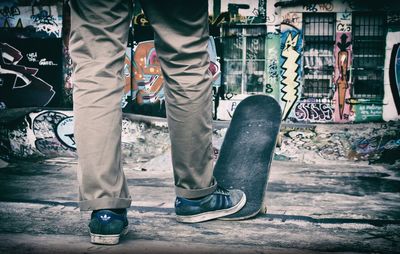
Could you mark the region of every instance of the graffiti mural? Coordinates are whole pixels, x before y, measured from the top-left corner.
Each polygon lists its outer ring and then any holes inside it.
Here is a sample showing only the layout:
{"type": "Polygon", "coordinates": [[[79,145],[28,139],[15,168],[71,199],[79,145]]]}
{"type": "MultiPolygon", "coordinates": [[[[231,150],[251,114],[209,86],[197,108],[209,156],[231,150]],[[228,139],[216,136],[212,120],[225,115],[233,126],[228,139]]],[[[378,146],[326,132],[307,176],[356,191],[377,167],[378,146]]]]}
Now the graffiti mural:
{"type": "Polygon", "coordinates": [[[70,116],[65,118],[57,124],[55,132],[58,139],[63,145],[73,150],[77,149],[76,148],[76,145],[74,135],[74,121],[72,116],[70,116]]]}
{"type": "Polygon", "coordinates": [[[334,97],[335,109],[335,122],[347,122],[351,120],[349,115],[352,115],[351,109],[351,105],[345,102],[350,98],[350,78],[351,58],[352,47],[351,38],[351,15],[347,13],[337,13],[336,38],[335,50],[336,60],[335,77],[336,89],[334,97]]]}
{"type": "Polygon", "coordinates": [[[73,135],[71,133],[71,126],[66,119],[71,119],[72,113],[71,111],[41,111],[28,113],[19,120],[14,120],[13,125],[1,126],[1,128],[7,129],[9,143],[8,154],[14,157],[22,158],[31,157],[56,156],[75,156],[75,150],[73,146],[69,147],[63,144],[62,139],[66,140],[69,144],[73,144],[74,142],[67,141],[65,135],[66,135],[73,139],[73,135]]]}
{"type": "Polygon", "coordinates": [[[131,111],[132,109],[134,113],[165,117],[165,111],[164,92],[163,85],[164,79],[162,75],[159,59],[158,58],[154,46],[154,41],[144,41],[139,43],[134,47],[132,57],[133,61],[132,62],[127,52],[125,60],[125,89],[124,89],[126,97],[130,96],[132,99],[132,106],[126,110],[131,111]],[[131,65],[132,70],[128,69],[131,65]]]}
{"type": "Polygon", "coordinates": [[[349,53],[347,49],[351,44],[347,39],[347,35],[342,33],[341,37],[341,41],[337,43],[339,50],[337,57],[337,61],[338,77],[336,81],[337,97],[339,107],[338,110],[340,119],[344,119],[344,110],[345,106],[346,94],[349,88],[348,79],[349,81],[349,53]]]}
{"type": "Polygon", "coordinates": [[[30,39],[26,40],[22,39],[16,39],[6,43],[0,41],[0,48],[1,52],[0,59],[0,102],[8,108],[19,107],[35,106],[58,105],[55,100],[56,94],[60,91],[62,84],[62,62],[61,39],[52,40],[30,39]],[[57,49],[60,49],[58,53],[57,49]]]}
{"type": "Polygon", "coordinates": [[[283,71],[282,72],[283,79],[281,82],[283,86],[281,90],[283,94],[282,101],[285,103],[283,113],[285,119],[294,105],[298,98],[298,87],[300,84],[298,80],[299,75],[297,71],[300,67],[297,62],[300,58],[300,54],[296,51],[295,47],[296,47],[299,35],[297,34],[292,37],[292,33],[289,32],[287,37],[285,43],[284,47],[282,51],[282,56],[284,59],[282,66],[283,71]]]}
{"type": "Polygon", "coordinates": [[[281,43],[281,90],[282,94],[281,98],[281,102],[283,109],[283,119],[287,119],[292,109],[295,105],[299,97],[300,90],[301,70],[301,62],[302,38],[301,31],[299,27],[301,28],[301,21],[297,19],[297,23],[293,25],[289,24],[282,24],[281,43]]]}
{"type": "Polygon", "coordinates": [[[394,102],[397,112],[398,115],[400,115],[400,43],[393,45],[390,61],[389,71],[389,75],[390,85],[393,97],[394,102]]]}
{"type": "Polygon", "coordinates": [[[153,41],[148,41],[144,42],[140,42],[134,50],[134,64],[133,75],[134,90],[137,86],[136,100],[137,104],[141,105],[145,103],[154,103],[162,101],[164,99],[163,82],[164,80],[161,71],[160,63],[155,50],[153,41]]]}
{"type": "MultiPolygon", "coordinates": [[[[132,51],[128,48],[125,55],[125,60],[124,71],[125,77],[124,96],[122,102],[122,106],[126,112],[130,112],[148,115],[165,117],[166,114],[165,109],[164,82],[160,64],[154,45],[154,41],[144,41],[137,44],[132,51]],[[130,59],[132,54],[133,61],[130,59]],[[129,104],[131,100],[133,104],[129,104]]],[[[213,77],[213,87],[218,88],[221,82],[220,77],[220,64],[217,60],[216,49],[213,38],[210,37],[208,45],[208,49],[210,56],[210,64],[209,69],[213,77]]]]}
{"type": "Polygon", "coordinates": [[[47,111],[43,111],[38,114],[31,114],[32,118],[32,129],[35,139],[34,143],[39,152],[51,156],[59,154],[73,155],[75,148],[75,143],[73,139],[73,124],[70,112],[47,111]],[[66,121],[65,119],[70,119],[66,121]]]}

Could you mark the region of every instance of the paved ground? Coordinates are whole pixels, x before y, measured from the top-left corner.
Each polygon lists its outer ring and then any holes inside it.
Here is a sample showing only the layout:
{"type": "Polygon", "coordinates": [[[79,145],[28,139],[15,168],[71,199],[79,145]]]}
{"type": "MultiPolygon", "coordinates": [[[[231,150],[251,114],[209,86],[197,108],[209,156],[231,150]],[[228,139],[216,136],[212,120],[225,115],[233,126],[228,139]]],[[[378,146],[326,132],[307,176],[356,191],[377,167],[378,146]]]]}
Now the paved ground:
{"type": "Polygon", "coordinates": [[[167,152],[144,163],[125,162],[125,169],[134,202],[128,213],[130,220],[130,232],[120,245],[112,247],[99,246],[88,243],[89,238],[86,226],[90,214],[79,212],[76,206],[76,181],[75,172],[76,160],[72,158],[57,158],[40,161],[16,161],[11,163],[0,162],[0,253],[286,253],[339,252],[400,253],[400,170],[358,163],[338,162],[334,164],[313,165],[290,162],[274,161],[266,199],[267,213],[250,220],[236,222],[214,221],[191,225],[177,223],[174,218],[173,202],[174,198],[171,163],[167,152]]]}

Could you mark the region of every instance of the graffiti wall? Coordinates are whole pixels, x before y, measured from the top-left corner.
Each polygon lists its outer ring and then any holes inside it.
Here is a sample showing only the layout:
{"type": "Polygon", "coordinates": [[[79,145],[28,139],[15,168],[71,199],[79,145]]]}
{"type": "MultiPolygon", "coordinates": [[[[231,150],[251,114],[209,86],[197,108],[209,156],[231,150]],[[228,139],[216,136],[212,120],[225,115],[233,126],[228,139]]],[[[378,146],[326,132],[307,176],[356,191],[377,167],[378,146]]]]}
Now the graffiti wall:
{"type": "MultiPolygon", "coordinates": [[[[74,119],[72,111],[47,110],[41,111],[34,111],[8,123],[4,122],[0,123],[0,158],[24,158],[47,157],[56,157],[60,156],[71,157],[76,157],[76,145],[74,137],[74,119]]],[[[134,120],[124,117],[122,124],[122,148],[124,160],[145,161],[151,156],[155,156],[162,153],[169,148],[169,139],[166,122],[151,122],[138,120],[134,120]],[[142,145],[146,142],[146,146],[142,145]],[[152,155],[149,156],[151,150],[152,155]]]]}
{"type": "MultiPolygon", "coordinates": [[[[281,129],[281,141],[275,152],[275,159],[295,161],[307,163],[318,163],[322,165],[326,163],[342,161],[366,161],[372,163],[384,163],[391,164],[400,163],[400,121],[387,123],[347,124],[292,125],[288,124],[283,125],[281,129]]],[[[0,158],[7,160],[14,158],[46,158],[59,156],[76,157],[76,146],[73,129],[74,120],[72,111],[46,110],[26,112],[19,117],[11,117],[13,121],[0,121],[0,158]]],[[[157,119],[144,117],[136,118],[132,115],[125,114],[122,123],[122,150],[125,163],[134,162],[145,162],[158,155],[162,154],[170,148],[169,134],[166,121],[157,119]]],[[[213,143],[217,149],[221,146],[227,127],[221,127],[214,130],[213,143]]],[[[0,115],[5,118],[10,117],[0,115]]]]}
{"type": "Polygon", "coordinates": [[[299,122],[322,123],[373,122],[398,119],[400,115],[397,111],[398,91],[396,76],[396,44],[400,43],[399,34],[400,27],[398,6],[389,11],[383,6],[378,7],[383,12],[382,23],[372,13],[376,8],[372,9],[373,4],[362,4],[351,1],[339,1],[334,0],[321,3],[308,3],[300,5],[293,2],[285,3],[278,1],[271,1],[266,4],[271,8],[278,6],[274,11],[267,9],[266,23],[268,28],[267,59],[267,67],[266,74],[268,87],[267,92],[280,101],[283,113],[283,120],[287,122],[299,122]],[[375,32],[386,30],[385,24],[388,30],[382,41],[386,40],[386,54],[382,54],[385,48],[385,43],[374,44],[370,40],[373,36],[376,40],[381,33],[375,32]],[[280,31],[280,45],[278,49],[274,44],[273,30],[280,31]],[[275,67],[274,57],[278,51],[279,56],[279,69],[275,67]],[[355,35],[358,39],[357,49],[353,49],[355,35]],[[385,59],[385,70],[382,76],[383,62],[379,59],[385,59]],[[276,83],[280,83],[277,94],[274,88],[276,83]],[[274,75],[276,68],[279,74],[276,80],[274,75]],[[373,67],[369,66],[371,62],[376,62],[373,67]],[[385,93],[379,92],[384,86],[385,93]],[[375,50],[380,46],[382,50],[375,50]],[[356,80],[358,86],[353,85],[356,80]],[[329,42],[324,45],[324,40],[329,42]],[[279,30],[275,27],[279,24],[279,30]],[[375,72],[370,68],[376,68],[375,72]]]}
{"type": "MultiPolygon", "coordinates": [[[[399,54],[400,32],[400,5],[386,1],[381,7],[369,0],[364,3],[348,0],[330,0],[317,3],[273,0],[242,1],[238,0],[214,1],[210,0],[209,11],[210,34],[214,39],[210,42],[211,70],[215,75],[214,86],[214,119],[229,120],[240,100],[253,93],[265,93],[277,99],[281,104],[284,122],[329,123],[341,123],[400,120],[399,54]],[[329,15],[333,17],[331,24],[333,28],[329,50],[309,50],[307,24],[309,15],[329,15]],[[368,64],[376,53],[371,51],[376,45],[369,45],[364,48],[357,46],[358,37],[370,34],[377,30],[385,31],[383,65],[376,65],[377,72],[384,68],[382,82],[368,64]],[[239,24],[240,29],[234,30],[227,37],[242,37],[247,39],[237,39],[232,55],[237,51],[237,61],[229,66],[223,63],[221,76],[220,58],[226,62],[223,55],[227,44],[220,35],[224,27],[233,27],[239,24]],[[383,13],[385,24],[380,28],[365,32],[366,26],[376,24],[374,10],[383,13]],[[313,88],[308,77],[310,70],[329,81],[313,88]],[[230,79],[238,86],[253,88],[230,93],[229,88],[224,82],[230,79]],[[330,75],[318,73],[323,65],[332,66],[330,75]],[[363,84],[384,92],[370,95],[363,84]],[[249,28],[261,23],[262,29],[257,31],[249,28]],[[237,69],[244,62],[248,63],[246,69],[237,69]],[[310,91],[310,87],[314,89],[319,96],[310,91]],[[367,16],[360,19],[360,13],[367,16]],[[315,59],[312,66],[309,61],[315,59]]],[[[31,5],[20,5],[18,0],[5,0],[0,2],[0,109],[33,106],[72,106],[71,60],[68,55],[68,18],[63,16],[68,10],[62,1],[39,1],[33,1],[31,5]]],[[[165,106],[163,88],[163,79],[152,40],[153,33],[139,3],[135,8],[132,23],[136,30],[126,51],[124,96],[121,104],[123,111],[155,116],[165,116],[165,106]]],[[[313,26],[317,26],[322,20],[315,19],[313,26]]],[[[332,29],[322,26],[320,30],[332,29]]]]}
{"type": "MultiPolygon", "coordinates": [[[[334,46],[330,49],[320,44],[305,49],[303,44],[307,44],[303,30],[304,18],[304,13],[333,12],[335,8],[333,3],[328,2],[324,4],[309,4],[287,8],[281,12],[280,65],[280,94],[276,98],[280,100],[283,112],[283,120],[290,122],[307,122],[318,123],[345,122],[349,121],[350,115],[354,115],[351,110],[351,106],[347,102],[350,96],[351,43],[351,13],[336,13],[334,19],[337,31],[331,33],[335,36],[334,46]],[[315,83],[319,87],[322,81],[316,82],[321,78],[329,80],[328,87],[323,88],[313,87],[315,83]],[[308,77],[310,85],[304,90],[305,74],[313,78],[308,77]],[[332,66],[333,71],[329,73],[329,66],[332,66]],[[333,51],[330,58],[329,51],[333,51]],[[304,71],[307,66],[307,72],[304,71]]],[[[319,30],[316,24],[312,25],[308,24],[308,38],[312,38],[321,33],[321,38],[331,31],[321,32],[320,29],[327,29],[323,24],[319,30]]],[[[326,16],[322,18],[310,18],[305,22],[321,22],[326,22],[326,16]]]]}
{"type": "Polygon", "coordinates": [[[62,99],[63,79],[63,66],[62,25],[62,2],[58,2],[54,1],[54,5],[42,6],[19,6],[17,1],[0,1],[0,108],[8,108],[38,106],[59,106],[62,99]]]}
{"type": "MultiPolygon", "coordinates": [[[[399,10],[400,6],[393,3],[378,5],[371,1],[365,2],[331,0],[319,3],[297,3],[293,1],[281,1],[273,0],[266,3],[267,7],[265,21],[267,31],[265,47],[265,93],[271,95],[281,103],[284,122],[326,123],[375,122],[400,119],[398,100],[397,59],[397,49],[395,45],[400,43],[399,35],[400,27],[399,10]],[[386,54],[382,54],[386,47],[386,54]],[[377,10],[380,14],[376,15],[377,10]]],[[[229,120],[240,98],[252,93],[242,90],[231,95],[232,101],[220,102],[219,114],[229,120]]],[[[223,75],[225,79],[233,77],[237,70],[233,67],[228,69],[224,63],[223,75]]],[[[236,79],[238,86],[243,80],[236,79]]],[[[227,20],[220,19],[223,23],[227,20]]]]}

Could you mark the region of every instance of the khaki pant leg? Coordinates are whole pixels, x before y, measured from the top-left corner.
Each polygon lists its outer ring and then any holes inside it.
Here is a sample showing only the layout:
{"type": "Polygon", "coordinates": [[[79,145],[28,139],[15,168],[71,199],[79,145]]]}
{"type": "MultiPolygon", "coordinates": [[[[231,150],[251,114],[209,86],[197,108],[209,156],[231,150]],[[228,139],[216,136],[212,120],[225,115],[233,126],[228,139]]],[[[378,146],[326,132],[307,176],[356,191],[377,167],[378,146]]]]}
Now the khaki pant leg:
{"type": "Polygon", "coordinates": [[[71,26],[70,51],[74,66],[73,80],[75,85],[73,94],[75,123],[75,138],[77,146],[78,162],[79,206],[81,210],[92,210],[110,208],[125,208],[130,206],[131,200],[122,167],[121,158],[121,122],[122,118],[121,103],[124,82],[122,73],[129,26],[131,18],[132,4],[130,0],[70,0],[71,14],[71,26]]]}
{"type": "Polygon", "coordinates": [[[209,57],[207,49],[209,36],[208,31],[208,0],[142,0],[141,5],[155,32],[155,45],[165,80],[165,92],[168,122],[172,147],[172,157],[176,190],[178,196],[189,198],[198,198],[212,193],[216,188],[216,183],[213,177],[212,132],[212,94],[211,75],[208,70],[209,64],[209,57]]]}

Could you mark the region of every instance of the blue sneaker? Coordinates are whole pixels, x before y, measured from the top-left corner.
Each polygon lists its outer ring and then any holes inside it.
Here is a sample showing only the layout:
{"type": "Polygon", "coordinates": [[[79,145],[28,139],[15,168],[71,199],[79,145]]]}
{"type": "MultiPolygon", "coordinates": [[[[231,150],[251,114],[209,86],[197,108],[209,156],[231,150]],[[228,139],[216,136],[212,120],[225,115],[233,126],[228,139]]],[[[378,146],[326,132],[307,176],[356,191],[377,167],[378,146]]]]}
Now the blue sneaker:
{"type": "Polygon", "coordinates": [[[92,212],[91,219],[89,224],[89,228],[91,239],[91,243],[99,244],[112,245],[118,244],[120,237],[128,233],[128,225],[127,212],[125,208],[123,213],[117,213],[110,210],[98,210],[92,212]]]}
{"type": "Polygon", "coordinates": [[[176,217],[177,221],[185,223],[194,223],[206,221],[226,216],[237,212],[245,205],[246,201],[246,196],[243,191],[237,190],[227,190],[223,188],[218,187],[215,192],[211,194],[200,199],[186,199],[181,197],[177,197],[175,203],[175,209],[176,217]]]}

